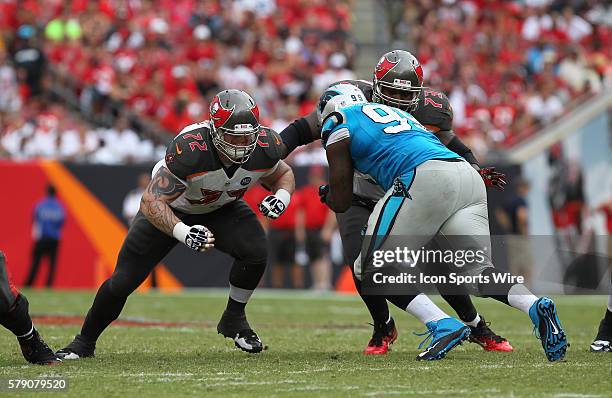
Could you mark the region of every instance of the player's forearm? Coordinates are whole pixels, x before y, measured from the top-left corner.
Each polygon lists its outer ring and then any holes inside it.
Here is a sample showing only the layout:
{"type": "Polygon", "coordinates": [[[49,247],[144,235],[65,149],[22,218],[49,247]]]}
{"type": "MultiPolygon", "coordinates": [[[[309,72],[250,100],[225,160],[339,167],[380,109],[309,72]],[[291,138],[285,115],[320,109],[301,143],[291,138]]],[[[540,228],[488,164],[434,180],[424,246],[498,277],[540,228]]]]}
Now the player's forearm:
{"type": "Polygon", "coordinates": [[[145,193],[142,198],[140,208],[144,216],[157,228],[170,236],[173,236],[173,230],[176,224],[180,222],[180,220],[174,213],[169,205],[163,200],[156,199],[145,193]]]}
{"type": "Polygon", "coordinates": [[[181,221],[174,213],[169,205],[169,203],[181,195],[186,190],[186,186],[165,167],[161,167],[152,179],[142,196],[141,201],[140,208],[144,216],[157,228],[168,235],[173,236],[173,228],[181,221]]]}
{"type": "Polygon", "coordinates": [[[295,190],[295,180],[294,175],[291,168],[285,163],[281,161],[277,169],[274,173],[269,176],[265,177],[260,180],[263,185],[269,188],[272,193],[276,192],[281,189],[286,190],[289,194],[293,194],[295,190]]]}
{"type": "Polygon", "coordinates": [[[283,141],[281,158],[285,158],[295,149],[300,146],[306,145],[316,140],[321,138],[317,115],[315,111],[314,111],[304,117],[296,120],[279,133],[283,141]]]}
{"type": "Polygon", "coordinates": [[[452,131],[440,131],[435,134],[445,146],[449,149],[456,153],[462,157],[472,165],[476,170],[480,170],[480,166],[478,161],[469,147],[462,142],[459,137],[455,135],[452,131]]]}

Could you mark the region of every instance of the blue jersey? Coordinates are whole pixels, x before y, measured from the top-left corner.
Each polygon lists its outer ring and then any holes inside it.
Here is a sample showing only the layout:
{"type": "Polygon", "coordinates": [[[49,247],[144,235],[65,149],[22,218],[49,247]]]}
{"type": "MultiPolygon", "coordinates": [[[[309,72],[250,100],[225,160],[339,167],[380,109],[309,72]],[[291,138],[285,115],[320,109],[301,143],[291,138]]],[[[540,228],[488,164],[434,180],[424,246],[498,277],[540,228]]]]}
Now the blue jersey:
{"type": "Polygon", "coordinates": [[[350,153],[356,170],[370,176],[387,191],[392,186],[394,179],[410,172],[420,165],[428,160],[437,159],[460,158],[460,156],[443,145],[435,135],[426,129],[411,115],[404,111],[384,105],[375,103],[369,103],[350,106],[341,110],[344,120],[339,124],[333,126],[333,117],[324,124],[323,144],[324,146],[350,137],[350,153]]]}
{"type": "Polygon", "coordinates": [[[55,198],[46,198],[37,204],[34,213],[34,232],[36,240],[47,239],[59,240],[65,217],[65,213],[63,208],[59,201],[55,198]]]}

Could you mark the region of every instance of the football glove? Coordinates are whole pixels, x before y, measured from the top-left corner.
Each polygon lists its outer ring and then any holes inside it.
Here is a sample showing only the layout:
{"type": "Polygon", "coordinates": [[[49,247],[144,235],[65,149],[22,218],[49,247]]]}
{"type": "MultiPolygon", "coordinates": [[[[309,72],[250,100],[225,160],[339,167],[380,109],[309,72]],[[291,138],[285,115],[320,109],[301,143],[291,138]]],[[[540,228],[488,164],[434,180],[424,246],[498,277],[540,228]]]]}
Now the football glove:
{"type": "Polygon", "coordinates": [[[478,171],[487,187],[495,187],[503,192],[507,183],[505,174],[497,172],[494,167],[488,167],[486,168],[482,168],[478,171]]]}
{"type": "Polygon", "coordinates": [[[281,189],[274,195],[270,195],[264,198],[263,200],[259,205],[259,209],[262,214],[267,217],[271,219],[277,219],[286,209],[289,203],[290,198],[290,194],[285,190],[281,189]]]}
{"type": "Polygon", "coordinates": [[[321,203],[326,203],[327,201],[327,196],[329,192],[329,185],[321,185],[319,188],[318,193],[321,203]]]}
{"type": "Polygon", "coordinates": [[[215,240],[212,232],[202,225],[197,225],[189,226],[179,221],[175,226],[173,230],[173,236],[192,250],[202,252],[214,247],[214,242],[215,240]]]}

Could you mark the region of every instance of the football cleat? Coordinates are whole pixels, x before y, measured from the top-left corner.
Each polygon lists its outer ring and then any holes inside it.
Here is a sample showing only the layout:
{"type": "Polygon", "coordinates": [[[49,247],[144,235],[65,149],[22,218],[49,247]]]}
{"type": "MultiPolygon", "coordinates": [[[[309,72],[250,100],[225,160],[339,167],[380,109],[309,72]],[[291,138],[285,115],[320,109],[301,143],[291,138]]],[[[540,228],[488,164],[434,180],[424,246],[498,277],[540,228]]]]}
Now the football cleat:
{"type": "Polygon", "coordinates": [[[490,324],[481,315],[481,319],[476,327],[469,326],[470,330],[469,342],[475,343],[481,346],[486,351],[492,351],[509,352],[513,351],[512,345],[504,338],[498,335],[491,330],[489,326],[490,324]]]}
{"type": "Polygon", "coordinates": [[[26,360],[32,364],[45,365],[56,365],[62,362],[60,358],[54,353],[42,338],[36,329],[34,329],[32,335],[28,338],[21,339],[17,338],[23,355],[26,360]]]}
{"type": "Polygon", "coordinates": [[[590,351],[599,353],[600,352],[612,352],[612,348],[610,340],[595,340],[590,346],[590,351]]]}
{"type": "Polygon", "coordinates": [[[541,297],[533,304],[529,310],[529,315],[534,325],[534,331],[537,337],[541,340],[544,351],[549,361],[559,361],[564,359],[567,349],[569,345],[563,328],[557,315],[556,304],[549,298],[545,297],[541,297]]]}
{"type": "Polygon", "coordinates": [[[594,342],[590,346],[590,351],[599,353],[602,352],[612,352],[612,324],[606,323],[605,317],[600,323],[598,333],[596,337],[594,342]]]}
{"type": "Polygon", "coordinates": [[[264,346],[262,342],[258,336],[249,325],[244,313],[238,313],[240,314],[225,311],[222,316],[217,326],[218,333],[223,335],[224,337],[233,339],[236,347],[248,353],[258,353],[262,351],[264,346]]]}
{"type": "Polygon", "coordinates": [[[56,353],[58,357],[62,359],[69,360],[73,360],[90,357],[94,357],[95,346],[95,342],[93,343],[86,340],[80,335],[76,335],[73,341],[67,346],[56,353]]]}
{"type": "Polygon", "coordinates": [[[398,334],[393,318],[392,317],[388,323],[383,323],[378,325],[374,325],[374,331],[372,337],[369,342],[364,351],[364,355],[381,355],[385,354],[390,350],[389,346],[397,340],[398,334]]]}
{"type": "Polygon", "coordinates": [[[427,323],[428,332],[416,334],[422,336],[427,335],[418,348],[420,349],[431,337],[431,341],[426,350],[417,355],[416,360],[439,360],[445,357],[448,352],[468,338],[470,334],[470,328],[458,320],[452,317],[448,317],[436,321],[432,321],[427,323]]]}

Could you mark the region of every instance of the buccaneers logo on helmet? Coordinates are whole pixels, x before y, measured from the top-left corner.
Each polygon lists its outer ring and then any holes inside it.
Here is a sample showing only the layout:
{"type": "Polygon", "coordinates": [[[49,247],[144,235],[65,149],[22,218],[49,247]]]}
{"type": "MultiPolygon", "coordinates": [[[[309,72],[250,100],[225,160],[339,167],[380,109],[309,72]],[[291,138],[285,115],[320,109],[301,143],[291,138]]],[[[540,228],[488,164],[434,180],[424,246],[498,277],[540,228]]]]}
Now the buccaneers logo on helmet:
{"type": "Polygon", "coordinates": [[[399,63],[399,60],[395,62],[392,62],[388,60],[386,56],[382,56],[377,65],[376,66],[375,71],[376,79],[380,79],[382,78],[392,69],[399,63]]]}
{"type": "Polygon", "coordinates": [[[235,108],[235,104],[230,108],[225,108],[221,103],[218,95],[214,97],[214,98],[210,106],[210,116],[216,128],[218,128],[224,125],[232,115],[235,108]]]}

